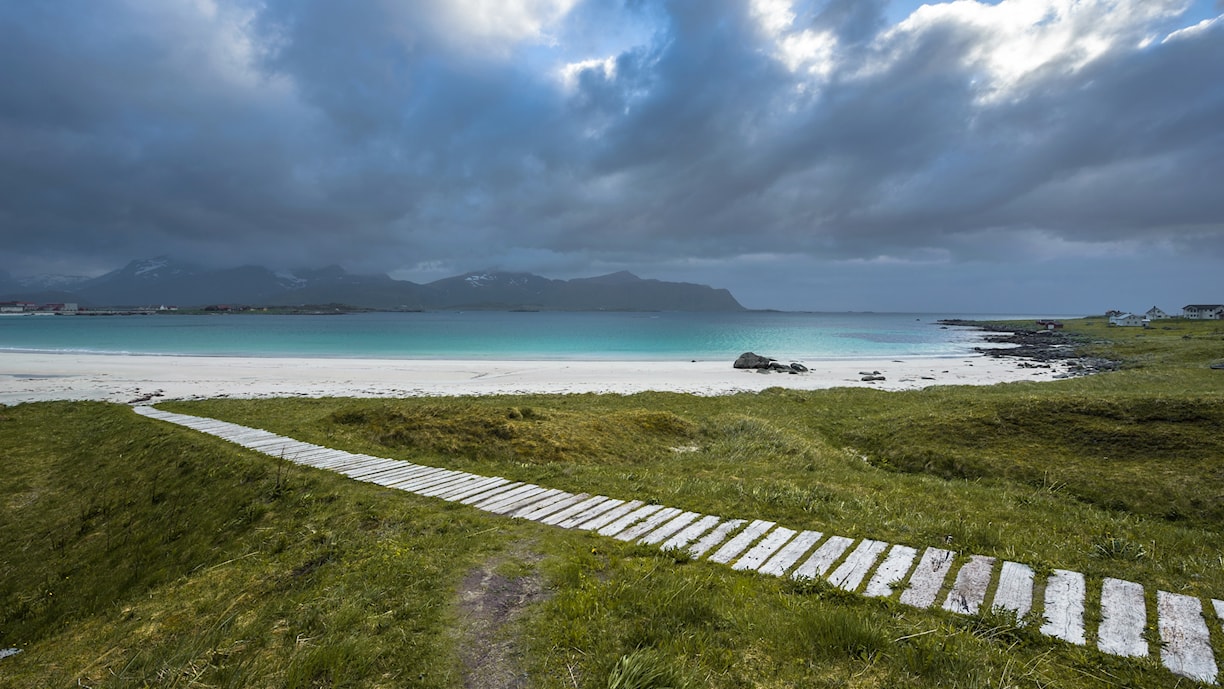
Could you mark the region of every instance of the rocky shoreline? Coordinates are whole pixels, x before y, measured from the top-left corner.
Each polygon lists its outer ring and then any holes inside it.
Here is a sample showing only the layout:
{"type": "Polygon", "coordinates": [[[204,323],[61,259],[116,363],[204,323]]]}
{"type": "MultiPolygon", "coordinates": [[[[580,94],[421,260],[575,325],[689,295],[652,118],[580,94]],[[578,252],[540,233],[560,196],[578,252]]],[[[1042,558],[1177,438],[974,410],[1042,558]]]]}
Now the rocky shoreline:
{"type": "Polygon", "coordinates": [[[1054,378],[1070,378],[1117,370],[1121,369],[1121,362],[1105,358],[1089,356],[1084,353],[1084,339],[1056,330],[1037,330],[977,321],[957,319],[945,319],[937,322],[942,326],[969,327],[988,333],[982,339],[994,345],[1012,345],[1003,347],[974,347],[975,351],[992,358],[1011,358],[1023,360],[1018,365],[1023,368],[1052,368],[1056,363],[1065,365],[1067,370],[1054,378]]]}

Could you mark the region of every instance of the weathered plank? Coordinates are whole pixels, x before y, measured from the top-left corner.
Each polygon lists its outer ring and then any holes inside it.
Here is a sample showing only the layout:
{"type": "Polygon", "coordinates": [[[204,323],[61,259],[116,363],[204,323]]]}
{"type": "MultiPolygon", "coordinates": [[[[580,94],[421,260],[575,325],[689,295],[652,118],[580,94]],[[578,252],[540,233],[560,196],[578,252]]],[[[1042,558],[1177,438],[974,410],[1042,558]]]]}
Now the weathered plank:
{"type": "Polygon", "coordinates": [[[312,462],[312,466],[324,469],[336,471],[339,467],[343,467],[358,463],[358,455],[340,451],[334,451],[327,459],[319,458],[312,462]]]}
{"type": "Polygon", "coordinates": [[[1212,683],[1216,681],[1218,670],[1210,642],[1210,634],[1204,618],[1200,600],[1194,597],[1162,591],[1157,591],[1158,626],[1162,643],[1160,652],[1162,664],[1172,672],[1201,682],[1212,683]]]}
{"type": "Polygon", "coordinates": [[[721,518],[713,515],[708,515],[687,526],[662,544],[661,548],[665,550],[671,550],[683,548],[718,524],[721,518]]]}
{"type": "Polygon", "coordinates": [[[558,489],[545,489],[541,487],[540,492],[533,492],[486,507],[487,511],[496,514],[505,515],[526,508],[530,507],[564,492],[558,489]]]}
{"type": "Polygon", "coordinates": [[[640,522],[620,532],[613,535],[614,538],[624,541],[632,541],[642,536],[656,528],[663,523],[681,514],[682,510],[675,508],[663,508],[640,522]]]}
{"type": "Polygon", "coordinates": [[[718,550],[709,557],[710,561],[722,564],[728,563],[767,531],[774,526],[775,522],[763,520],[754,520],[744,530],[728,541],[718,550]]]}
{"type": "Polygon", "coordinates": [[[408,467],[402,468],[396,471],[374,477],[370,482],[389,487],[396,483],[417,477],[422,473],[420,467],[408,467]]]}
{"type": "Polygon", "coordinates": [[[1043,613],[1047,621],[1041,628],[1042,633],[1078,645],[1085,645],[1084,614],[1086,588],[1084,576],[1077,572],[1055,569],[1047,581],[1045,593],[1045,605],[1043,613]]]}
{"type": "Polygon", "coordinates": [[[591,496],[587,493],[572,494],[563,493],[512,513],[512,517],[535,521],[543,518],[586,500],[591,496]]]}
{"type": "Polygon", "coordinates": [[[463,498],[485,490],[509,483],[509,480],[501,477],[491,477],[480,481],[476,481],[464,486],[451,489],[436,494],[435,497],[450,501],[457,501],[463,498]]]}
{"type": "Polygon", "coordinates": [[[542,518],[535,520],[548,525],[556,525],[565,520],[589,509],[610,499],[606,496],[600,495],[596,495],[542,518]]]}
{"type": "Polygon", "coordinates": [[[776,576],[781,576],[821,538],[823,533],[815,531],[803,531],[775,554],[756,571],[760,573],[776,576]]]}
{"type": "Polygon", "coordinates": [[[686,511],[662,524],[639,539],[639,544],[652,545],[658,544],[669,538],[701,517],[701,513],[686,511]]]}
{"type": "Polygon", "coordinates": [[[886,542],[864,539],[846,559],[829,577],[829,582],[847,591],[856,591],[879,556],[889,546],[886,542]]]}
{"type": "Polygon", "coordinates": [[[406,482],[392,484],[398,489],[408,492],[416,492],[445,483],[449,483],[458,478],[448,469],[425,476],[423,475],[406,482]]]}
{"type": "Polygon", "coordinates": [[[875,597],[890,597],[894,592],[895,586],[903,581],[917,555],[917,549],[902,545],[894,545],[869,582],[864,591],[864,595],[875,597]]]}
{"type": "Polygon", "coordinates": [[[503,493],[469,503],[474,507],[480,509],[484,509],[488,506],[512,499],[524,494],[540,488],[534,484],[524,483],[512,489],[503,493]]]}
{"type": "Polygon", "coordinates": [[[838,560],[854,541],[852,539],[840,536],[831,536],[802,564],[791,573],[793,579],[812,579],[825,574],[834,562],[838,560]]]}
{"type": "Polygon", "coordinates": [[[609,499],[590,508],[573,515],[557,524],[560,528],[573,528],[582,523],[608,512],[625,503],[625,501],[618,499],[609,499]]]}
{"type": "Polygon", "coordinates": [[[663,509],[663,505],[649,504],[640,507],[630,512],[602,527],[595,530],[601,535],[608,536],[612,536],[619,533],[634,524],[663,509]]]}
{"type": "Polygon", "coordinates": [[[920,608],[928,608],[934,604],[953,563],[955,556],[954,552],[928,546],[910,578],[908,585],[899,598],[901,603],[920,608]]]}
{"type": "Polygon", "coordinates": [[[512,482],[510,483],[501,485],[482,492],[477,493],[466,498],[456,501],[462,504],[472,505],[474,503],[479,502],[516,489],[524,485],[522,482],[512,482]]]}
{"type": "Polygon", "coordinates": [[[1031,610],[1034,585],[1034,572],[1030,566],[1009,561],[1004,561],[1001,570],[998,584],[991,608],[1014,612],[1017,618],[1021,618],[1031,610]]]}
{"type": "Polygon", "coordinates": [[[736,570],[749,570],[756,571],[779,549],[787,543],[797,532],[783,527],[778,527],[771,532],[731,566],[736,570]]]}
{"type": "Polygon", "coordinates": [[[1109,654],[1131,657],[1143,657],[1149,654],[1148,642],[1143,637],[1146,620],[1146,612],[1144,590],[1140,584],[1106,577],[1103,581],[1100,601],[1101,619],[1098,631],[1098,649],[1109,654]]]}
{"type": "Polygon", "coordinates": [[[362,464],[345,470],[341,472],[350,478],[361,480],[389,471],[402,468],[401,464],[394,460],[382,460],[362,464]]]}
{"type": "Polygon", "coordinates": [[[475,479],[470,475],[461,473],[452,476],[450,480],[439,482],[417,491],[415,491],[418,495],[430,497],[447,490],[462,486],[468,485],[475,479]]]}
{"type": "Polygon", "coordinates": [[[474,503],[473,506],[482,510],[497,513],[501,509],[511,505],[521,504],[525,500],[544,493],[546,489],[533,484],[524,484],[515,490],[474,503]]]}
{"type": "Polygon", "coordinates": [[[443,475],[444,470],[433,468],[427,468],[420,471],[416,471],[400,479],[388,481],[385,485],[397,489],[411,492],[414,487],[434,477],[443,475]]]}
{"type": "Polygon", "coordinates": [[[746,523],[744,519],[731,519],[721,524],[704,536],[689,548],[689,555],[694,558],[699,558],[711,549],[720,544],[730,535],[746,523]]]}
{"type": "Polygon", "coordinates": [[[995,560],[991,557],[976,555],[962,566],[950,591],[943,605],[943,609],[963,614],[974,614],[978,612],[985,598],[991,579],[992,570],[995,560]]]}
{"type": "Polygon", "coordinates": [[[575,528],[582,530],[587,530],[591,531],[596,530],[620,518],[646,504],[640,500],[632,500],[622,504],[611,510],[577,525],[575,528]]]}

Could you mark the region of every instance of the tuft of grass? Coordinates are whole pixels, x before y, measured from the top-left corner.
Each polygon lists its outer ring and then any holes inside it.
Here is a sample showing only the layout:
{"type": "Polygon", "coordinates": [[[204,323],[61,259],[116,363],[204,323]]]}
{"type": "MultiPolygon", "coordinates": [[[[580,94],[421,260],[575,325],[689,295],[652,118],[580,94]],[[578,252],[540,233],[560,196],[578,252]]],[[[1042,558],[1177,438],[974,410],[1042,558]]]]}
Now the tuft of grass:
{"type": "Polygon", "coordinates": [[[648,649],[644,649],[620,656],[608,676],[607,689],[679,689],[688,686],[681,673],[669,660],[648,649]]]}
{"type": "Polygon", "coordinates": [[[870,615],[861,610],[830,606],[806,612],[797,622],[795,640],[799,647],[799,652],[822,658],[834,658],[847,657],[868,661],[892,646],[892,641],[881,624],[870,615]]]}

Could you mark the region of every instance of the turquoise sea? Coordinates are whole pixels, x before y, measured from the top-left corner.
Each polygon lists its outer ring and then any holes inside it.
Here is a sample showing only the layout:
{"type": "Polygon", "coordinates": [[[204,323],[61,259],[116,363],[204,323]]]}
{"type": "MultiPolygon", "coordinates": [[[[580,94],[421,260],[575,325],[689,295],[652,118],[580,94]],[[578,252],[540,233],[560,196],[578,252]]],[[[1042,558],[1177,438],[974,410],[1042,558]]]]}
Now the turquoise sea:
{"type": "Polygon", "coordinates": [[[732,359],[747,350],[781,359],[805,360],[918,356],[960,356],[977,344],[979,334],[967,328],[942,328],[935,322],[942,318],[1029,318],[1015,315],[745,312],[723,313],[422,312],[418,313],[366,313],[329,316],[228,314],[204,315],[64,316],[0,316],[0,352],[39,352],[233,356],[377,357],[415,359],[488,359],[705,360],[732,359]]]}

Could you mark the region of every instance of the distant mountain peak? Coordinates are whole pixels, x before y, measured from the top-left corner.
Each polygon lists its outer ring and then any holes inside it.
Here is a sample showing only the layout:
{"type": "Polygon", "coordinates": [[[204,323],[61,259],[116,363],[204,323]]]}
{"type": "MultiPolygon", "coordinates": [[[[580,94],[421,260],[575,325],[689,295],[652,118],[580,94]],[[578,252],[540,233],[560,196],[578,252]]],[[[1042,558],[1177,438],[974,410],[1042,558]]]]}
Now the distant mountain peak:
{"type": "Polygon", "coordinates": [[[151,258],[134,260],[130,262],[123,268],[107,275],[122,275],[144,280],[155,280],[162,279],[168,276],[190,274],[195,273],[199,270],[196,266],[177,261],[165,255],[151,258]]]}
{"type": "Polygon", "coordinates": [[[604,275],[588,278],[581,278],[576,281],[598,284],[611,285],[635,283],[644,281],[634,273],[624,270],[604,275]]]}

